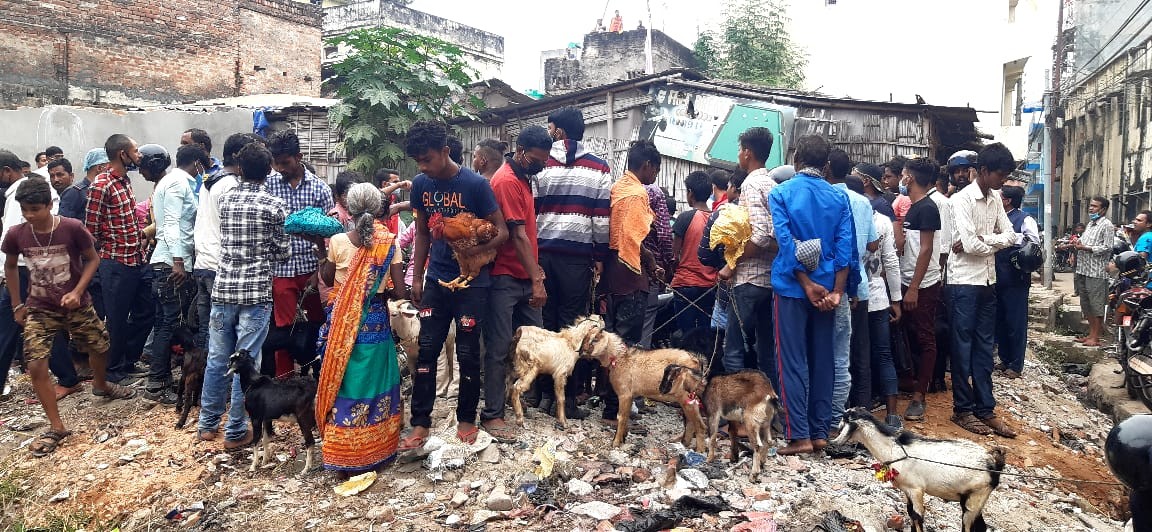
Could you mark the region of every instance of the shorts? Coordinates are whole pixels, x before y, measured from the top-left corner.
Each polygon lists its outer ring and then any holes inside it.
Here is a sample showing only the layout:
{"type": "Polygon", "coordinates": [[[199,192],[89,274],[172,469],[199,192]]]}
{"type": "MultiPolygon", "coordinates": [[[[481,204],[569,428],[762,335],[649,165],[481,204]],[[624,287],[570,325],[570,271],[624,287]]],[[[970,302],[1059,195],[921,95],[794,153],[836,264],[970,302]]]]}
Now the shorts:
{"type": "Polygon", "coordinates": [[[73,344],[78,351],[93,354],[99,354],[107,352],[109,348],[109,336],[103,323],[97,315],[91,304],[72,310],[59,311],[36,308],[29,308],[24,331],[24,349],[26,360],[31,361],[49,358],[55,336],[60,331],[67,331],[73,344]]]}
{"type": "Polygon", "coordinates": [[[1089,317],[1100,317],[1104,316],[1107,303],[1107,299],[1109,286],[1109,280],[1089,277],[1077,273],[1074,278],[1074,286],[1079,295],[1082,315],[1089,317]]]}

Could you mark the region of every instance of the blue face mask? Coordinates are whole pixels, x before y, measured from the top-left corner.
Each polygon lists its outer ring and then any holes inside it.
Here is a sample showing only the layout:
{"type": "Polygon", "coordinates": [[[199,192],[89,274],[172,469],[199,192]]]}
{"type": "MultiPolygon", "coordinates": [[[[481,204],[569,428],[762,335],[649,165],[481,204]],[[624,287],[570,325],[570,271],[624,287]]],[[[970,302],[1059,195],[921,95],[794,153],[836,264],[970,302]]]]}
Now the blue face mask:
{"type": "Polygon", "coordinates": [[[1097,220],[1102,216],[1098,213],[1090,213],[1089,216],[1090,216],[1090,220],[1095,221],[1097,220]]]}
{"type": "Polygon", "coordinates": [[[909,190],[907,186],[908,185],[900,184],[899,187],[899,194],[905,196],[909,195],[909,190]]]}

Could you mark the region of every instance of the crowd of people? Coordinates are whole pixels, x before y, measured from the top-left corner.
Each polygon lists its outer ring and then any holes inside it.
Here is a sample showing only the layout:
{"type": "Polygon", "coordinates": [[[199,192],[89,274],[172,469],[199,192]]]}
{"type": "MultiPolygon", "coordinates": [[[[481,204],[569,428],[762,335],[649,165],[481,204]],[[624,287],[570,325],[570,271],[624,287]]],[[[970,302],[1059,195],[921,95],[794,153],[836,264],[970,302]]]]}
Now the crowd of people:
{"type": "MultiPolygon", "coordinates": [[[[1023,371],[1029,277],[1012,255],[1039,239],[1035,222],[1020,210],[1024,189],[1003,186],[1016,163],[1003,144],[953,155],[943,169],[930,159],[897,157],[882,165],[856,162],[819,135],[793,141],[793,165],[766,168],[776,138],[765,128],[750,128],[739,137],[738,169],[693,172],[682,178],[687,208],[682,212],[657,181],[663,158],[652,141],[634,141],[619,174],[585,146],[582,110],[569,107],[552,112],[545,126],[523,127],[513,145],[491,138],[473,147],[470,169],[463,164],[463,147],[442,122],[418,122],[406,134],[405,151],[420,170],[409,182],[389,168],[368,177],[345,171],[329,185],[308,167],[294,132],[230,135],[216,160],[209,134],[195,128],[184,133],[174,158],[162,147],[118,134],[84,154],[81,180],[59,147],[37,155],[35,172],[10,151],[0,150],[6,287],[0,303],[0,390],[14,356],[21,355],[51,426],[30,448],[37,457],[51,453],[69,435],[56,404],[90,377],[93,395],[174,404],[172,345],[178,328],[194,329],[194,347],[208,352],[196,438],[239,450],[253,440],[238,379],[228,374],[229,356],[244,351],[272,378],[313,371],[318,380],[316,407],[325,467],[343,474],[371,470],[427,443],[437,398],[454,395],[457,437],[468,444],[483,430],[502,443],[518,440],[518,428],[505,421],[510,342],[518,326],[532,325],[558,331],[594,311],[629,345],[644,348],[701,334],[715,340],[712,371],[759,370],[766,374],[784,402],[779,420],[786,455],[819,452],[837,432],[846,407],[882,408],[889,426],[924,419],[929,392],[946,390],[945,371],[951,371],[953,422],[976,434],[1016,435],[994,411],[993,372],[1017,379],[1023,371]],[[402,435],[401,375],[388,301],[403,299],[418,309],[419,330],[412,381],[410,432],[402,435]],[[345,231],[328,238],[285,232],[286,219],[313,207],[337,219],[345,231]],[[736,254],[710,244],[713,234],[743,211],[749,233],[736,254]],[[491,237],[459,247],[460,219],[491,224],[491,237]],[[128,175],[134,169],[155,187],[141,203],[128,175]],[[488,255],[495,257],[461,284],[461,264],[488,255]],[[903,413],[896,403],[901,389],[913,394],[903,413]],[[445,362],[445,341],[454,342],[455,359],[445,362]]],[[[581,360],[563,393],[567,419],[583,419],[594,395],[602,398],[601,422],[614,430],[621,405],[598,364],[581,360]]],[[[529,402],[556,416],[553,385],[541,376],[529,402]]],[[[1091,224],[1082,245],[1091,254],[1091,224]]]]}

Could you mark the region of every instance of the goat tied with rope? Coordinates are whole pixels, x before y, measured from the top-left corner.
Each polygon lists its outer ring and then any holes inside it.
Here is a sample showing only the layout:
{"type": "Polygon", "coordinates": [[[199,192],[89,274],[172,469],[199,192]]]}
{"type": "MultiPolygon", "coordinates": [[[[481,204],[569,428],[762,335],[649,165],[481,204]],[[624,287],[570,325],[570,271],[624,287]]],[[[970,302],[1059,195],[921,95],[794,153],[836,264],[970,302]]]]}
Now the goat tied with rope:
{"type": "Polygon", "coordinates": [[[925,493],[949,501],[959,501],[962,509],[962,532],[985,532],[988,528],[981,512],[998,483],[1005,464],[1004,449],[997,448],[990,451],[975,442],[960,439],[950,440],[929,439],[906,431],[898,432],[875,419],[867,409],[855,408],[845,413],[845,427],[831,444],[838,445],[854,442],[864,445],[875,459],[879,461],[878,478],[882,475],[905,494],[913,532],[924,532],[925,493]]]}
{"type": "Polygon", "coordinates": [[[511,387],[511,401],[518,423],[524,425],[524,412],[520,396],[527,391],[540,373],[548,374],[553,377],[557,408],[557,422],[561,427],[568,428],[565,413],[565,386],[574,369],[576,361],[582,353],[590,351],[593,337],[604,328],[603,318],[597,315],[578,318],[576,323],[558,332],[553,332],[536,326],[523,326],[518,328],[514,334],[510,351],[513,365],[509,378],[515,380],[511,387]]]}
{"type": "MultiPolygon", "coordinates": [[[[773,418],[780,407],[780,401],[767,376],[759,370],[743,370],[710,378],[704,392],[704,404],[708,419],[708,462],[714,459],[721,418],[741,423],[746,429],[753,452],[750,480],[757,483],[763,461],[768,457],[766,451],[772,444],[771,426],[773,418]]],[[[733,436],[731,442],[730,461],[736,462],[740,446],[733,436]]]]}
{"type": "Polygon", "coordinates": [[[681,441],[687,448],[695,438],[697,451],[703,453],[705,446],[705,428],[701,415],[701,403],[698,397],[705,385],[704,368],[700,357],[690,352],[679,349],[664,349],[646,350],[627,346],[621,337],[608,331],[599,331],[593,338],[587,351],[582,352],[582,357],[596,359],[608,372],[608,378],[619,399],[616,434],[613,443],[616,448],[624,443],[630,415],[630,406],[633,398],[640,397],[679,405],[684,417],[684,431],[681,441]]]}
{"type": "Polygon", "coordinates": [[[253,450],[253,461],[250,471],[254,472],[271,460],[270,445],[273,421],[286,416],[295,416],[304,440],[305,465],[300,474],[304,476],[312,467],[311,450],[315,443],[313,431],[316,425],[315,404],[317,381],[307,377],[295,377],[277,381],[259,372],[251,355],[245,350],[240,350],[230,356],[228,375],[238,374],[244,395],[244,407],[252,421],[253,443],[259,442],[260,447],[253,450]]]}

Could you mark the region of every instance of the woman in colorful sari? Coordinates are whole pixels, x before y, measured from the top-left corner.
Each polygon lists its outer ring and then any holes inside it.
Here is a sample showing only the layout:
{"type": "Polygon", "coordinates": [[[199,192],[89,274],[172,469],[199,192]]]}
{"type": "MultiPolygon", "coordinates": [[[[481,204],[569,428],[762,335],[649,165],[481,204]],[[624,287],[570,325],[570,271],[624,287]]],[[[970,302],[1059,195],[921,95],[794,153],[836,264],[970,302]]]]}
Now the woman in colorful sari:
{"type": "Polygon", "coordinates": [[[386,302],[389,275],[393,286],[404,287],[401,253],[394,243],[394,237],[376,217],[381,209],[381,194],[373,184],[355,184],[348,192],[346,202],[355,227],[330,239],[328,259],[320,267],[320,276],[333,287],[327,322],[321,331],[319,345],[323,360],[316,401],[317,422],[323,439],[323,460],[325,468],[344,476],[376,469],[391,462],[395,456],[402,424],[400,387],[401,380],[386,302]]]}

